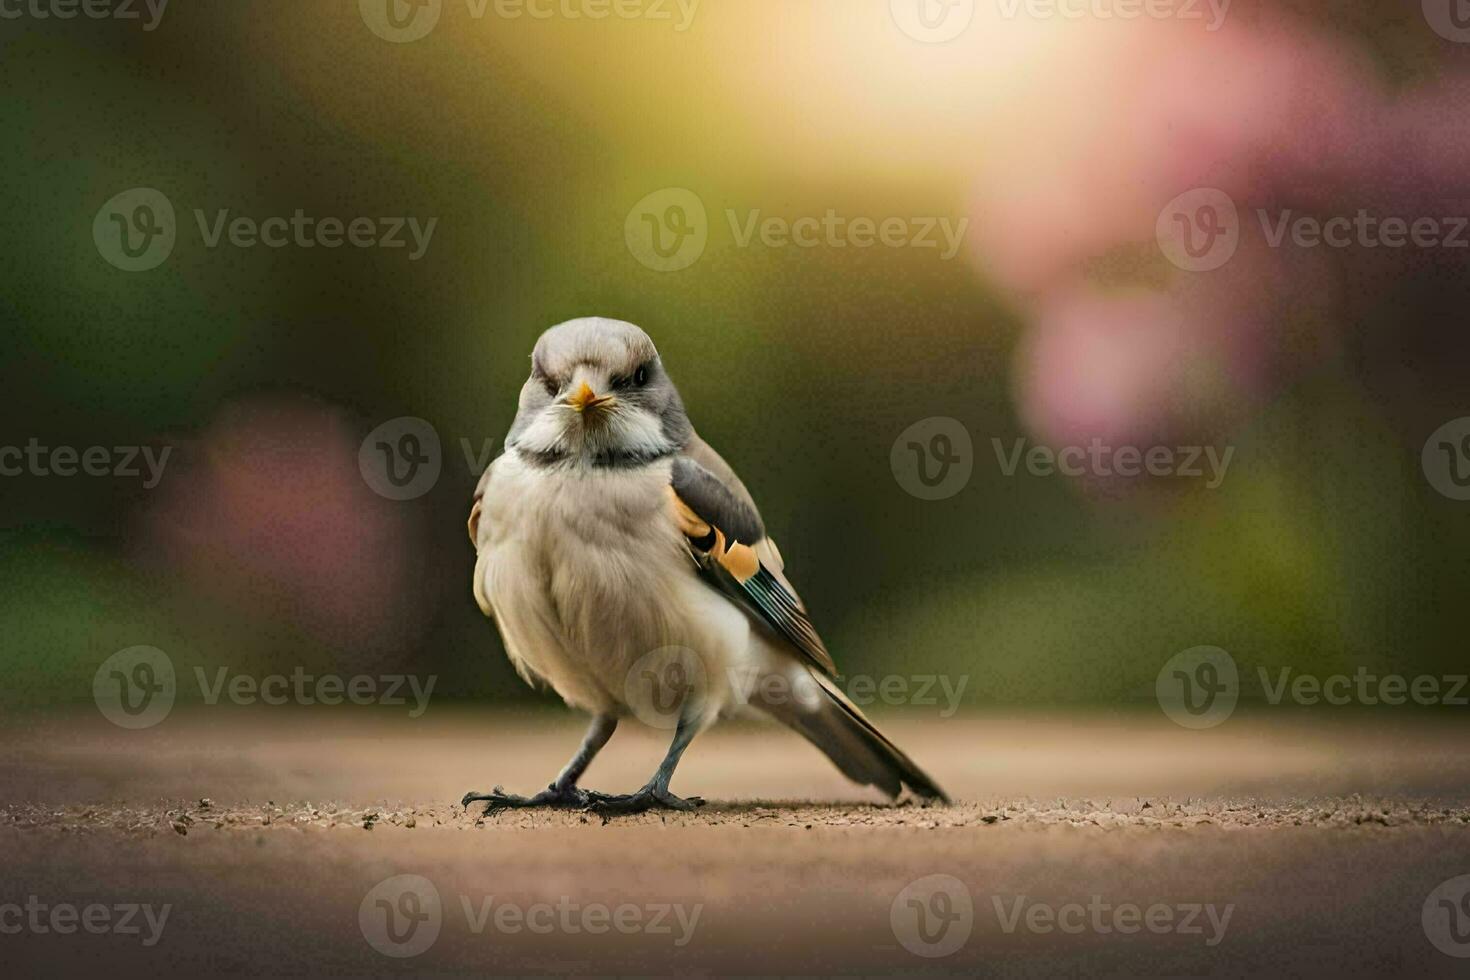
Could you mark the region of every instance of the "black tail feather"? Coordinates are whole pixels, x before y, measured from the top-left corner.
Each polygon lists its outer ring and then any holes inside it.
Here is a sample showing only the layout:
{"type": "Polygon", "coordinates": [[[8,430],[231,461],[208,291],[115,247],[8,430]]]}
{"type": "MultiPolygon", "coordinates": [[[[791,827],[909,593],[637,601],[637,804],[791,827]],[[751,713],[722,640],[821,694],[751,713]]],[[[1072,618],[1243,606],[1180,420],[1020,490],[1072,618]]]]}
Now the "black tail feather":
{"type": "Polygon", "coordinates": [[[950,802],[949,797],[930,777],[878,730],[829,678],[810,672],[822,692],[815,706],[790,700],[780,705],[759,705],[778,719],[801,734],[823,751],[844,774],[856,782],[877,787],[892,797],[899,797],[904,786],[923,798],[950,802]]]}

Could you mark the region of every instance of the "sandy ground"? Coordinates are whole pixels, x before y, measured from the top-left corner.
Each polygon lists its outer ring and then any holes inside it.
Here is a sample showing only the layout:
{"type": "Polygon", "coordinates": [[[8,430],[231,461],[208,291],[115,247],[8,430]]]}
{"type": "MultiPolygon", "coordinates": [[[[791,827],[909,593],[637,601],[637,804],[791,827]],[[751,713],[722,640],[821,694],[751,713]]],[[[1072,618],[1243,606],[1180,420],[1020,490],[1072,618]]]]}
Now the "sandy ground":
{"type": "MultiPolygon", "coordinates": [[[[27,975],[89,972],[113,975],[701,974],[906,975],[1452,975],[1470,966],[1434,944],[1462,952],[1440,884],[1470,871],[1470,732],[1453,718],[1386,715],[1236,717],[1219,729],[1191,733],[1149,713],[1106,715],[1090,712],[975,718],[884,718],[884,727],[956,796],[954,806],[888,805],[843,781],[816,752],[780,729],[718,728],[691,747],[673,788],[711,800],[700,812],[603,821],[580,814],[464,811],[454,803],[467,789],[537,790],[552,776],[581,734],[578,718],[436,708],[419,720],[361,710],[179,709],[155,729],[122,731],[90,712],[6,726],[0,760],[0,962],[27,975]]],[[[640,785],[663,750],[660,734],[625,725],[585,782],[622,792],[640,785]]]]}

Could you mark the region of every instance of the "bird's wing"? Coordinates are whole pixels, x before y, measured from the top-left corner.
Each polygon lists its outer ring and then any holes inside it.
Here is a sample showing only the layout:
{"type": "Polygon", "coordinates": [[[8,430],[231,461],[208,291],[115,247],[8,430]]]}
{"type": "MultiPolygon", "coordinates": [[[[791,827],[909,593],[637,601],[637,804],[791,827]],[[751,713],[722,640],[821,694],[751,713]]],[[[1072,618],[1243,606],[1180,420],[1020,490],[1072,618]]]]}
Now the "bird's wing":
{"type": "Polygon", "coordinates": [[[486,468],[475,489],[471,511],[467,523],[467,528],[470,540],[477,552],[477,557],[473,581],[473,593],[478,606],[487,617],[494,617],[493,609],[484,591],[485,565],[488,559],[489,549],[481,545],[479,527],[486,493],[494,466],[494,462],[486,468]]]}
{"type": "Polygon", "coordinates": [[[801,600],[784,573],[784,563],[774,542],[767,536],[753,498],[730,466],[707,444],[695,435],[674,462],[669,493],[677,522],[686,537],[692,558],[703,574],[730,597],[750,609],[787,640],[813,666],[825,675],[836,676],[835,664],[812,623],[801,600]]]}

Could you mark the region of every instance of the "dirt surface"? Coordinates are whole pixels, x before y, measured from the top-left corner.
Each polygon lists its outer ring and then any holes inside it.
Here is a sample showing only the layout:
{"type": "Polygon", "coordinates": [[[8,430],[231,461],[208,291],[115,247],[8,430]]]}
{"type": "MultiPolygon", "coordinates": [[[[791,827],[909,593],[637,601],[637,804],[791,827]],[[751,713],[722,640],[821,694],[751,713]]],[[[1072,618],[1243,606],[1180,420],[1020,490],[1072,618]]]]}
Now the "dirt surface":
{"type": "MultiPolygon", "coordinates": [[[[672,974],[1199,975],[1449,975],[1466,969],[1450,914],[1460,892],[1435,890],[1470,869],[1470,758],[1464,726],[1447,717],[1238,716],[1214,731],[1187,732],[1156,716],[1079,713],[956,719],[884,718],[884,727],[957,798],[953,806],[888,805],[843,781],[819,755],[782,730],[733,726],[706,734],[687,753],[674,790],[712,800],[699,812],[603,820],[579,813],[467,812],[453,802],[468,789],[536,790],[552,776],[581,734],[578,718],[436,708],[422,719],[372,713],[219,708],[176,712],[156,728],[124,732],[91,713],[8,726],[0,759],[6,803],[0,809],[0,961],[28,976],[100,971],[112,975],[672,974]]],[[[622,792],[641,784],[661,753],[662,735],[634,727],[620,732],[585,782],[622,792]]]]}

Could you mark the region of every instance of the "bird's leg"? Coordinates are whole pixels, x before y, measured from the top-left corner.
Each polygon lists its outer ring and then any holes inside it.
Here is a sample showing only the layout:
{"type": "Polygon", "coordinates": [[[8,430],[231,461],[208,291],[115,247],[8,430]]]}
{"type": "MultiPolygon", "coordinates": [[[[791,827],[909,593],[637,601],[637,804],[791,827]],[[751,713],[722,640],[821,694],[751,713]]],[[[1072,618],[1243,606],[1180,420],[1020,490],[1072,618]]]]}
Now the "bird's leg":
{"type": "Polygon", "coordinates": [[[632,794],[596,798],[590,802],[588,809],[607,818],[614,815],[642,813],[652,809],[692,810],[704,805],[705,801],[697,796],[683,799],[672,794],[668,789],[674,772],[683,753],[699,730],[698,718],[687,715],[681,717],[669,750],[652,778],[643,788],[632,794]]]}
{"type": "Polygon", "coordinates": [[[486,802],[486,813],[511,808],[545,808],[584,809],[606,795],[580,789],[576,784],[591,762],[612,736],[617,726],[617,718],[607,715],[597,715],[593,719],[577,752],[546,789],[529,798],[505,793],[498,784],[490,793],[469,792],[463,797],[462,805],[466,807],[472,802],[486,802]]]}

